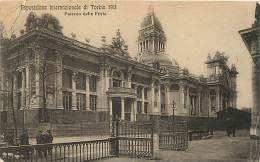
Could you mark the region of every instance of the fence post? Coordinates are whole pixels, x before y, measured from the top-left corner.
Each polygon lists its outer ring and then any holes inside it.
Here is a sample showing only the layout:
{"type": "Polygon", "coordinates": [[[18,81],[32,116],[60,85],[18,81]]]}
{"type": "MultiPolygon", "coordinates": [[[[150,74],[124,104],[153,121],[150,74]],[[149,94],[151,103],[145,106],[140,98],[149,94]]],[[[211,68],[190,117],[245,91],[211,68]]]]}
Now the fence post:
{"type": "Polygon", "coordinates": [[[110,145],[111,143],[110,148],[111,146],[110,150],[110,154],[113,156],[114,156],[118,157],[119,155],[119,144],[118,133],[119,125],[118,120],[114,120],[116,121],[112,121],[112,136],[110,138],[110,145]],[[114,132],[115,129],[115,134],[114,132]]]}
{"type": "Polygon", "coordinates": [[[152,124],[151,135],[151,156],[153,159],[154,153],[154,141],[153,143],[154,139],[154,134],[153,136],[154,132],[154,123],[152,120],[152,124]]]}

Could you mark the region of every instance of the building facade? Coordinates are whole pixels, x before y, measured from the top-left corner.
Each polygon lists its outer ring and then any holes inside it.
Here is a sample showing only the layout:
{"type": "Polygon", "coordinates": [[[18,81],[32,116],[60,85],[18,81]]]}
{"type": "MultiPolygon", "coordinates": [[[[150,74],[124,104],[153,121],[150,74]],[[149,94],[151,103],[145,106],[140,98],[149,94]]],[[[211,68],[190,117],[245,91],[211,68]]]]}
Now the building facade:
{"type": "Polygon", "coordinates": [[[259,122],[260,118],[260,104],[259,100],[260,94],[260,77],[259,79],[260,73],[259,75],[260,67],[260,36],[260,6],[257,2],[255,12],[255,21],[250,28],[242,30],[239,31],[240,34],[252,58],[252,82],[253,106],[251,112],[252,116],[251,119],[251,123],[250,136],[252,137],[251,148],[251,160],[254,161],[259,161],[260,158],[259,155],[260,146],[259,148],[260,140],[260,126],[259,122]]]}
{"type": "MultiPolygon", "coordinates": [[[[72,33],[72,38],[65,36],[62,31],[62,27],[57,18],[49,14],[38,16],[33,12],[28,15],[25,25],[25,30],[21,30],[19,38],[13,35],[5,45],[1,45],[3,53],[1,57],[6,60],[0,64],[4,66],[3,77],[12,80],[13,90],[13,107],[18,112],[23,111],[23,122],[34,124],[43,121],[48,122],[67,123],[81,121],[107,121],[111,119],[118,119],[130,121],[143,120],[149,120],[153,117],[166,118],[172,116],[174,107],[175,116],[215,117],[217,112],[231,106],[236,108],[236,80],[237,72],[234,64],[230,69],[227,65],[228,59],[224,53],[216,52],[213,56],[209,55],[205,63],[208,70],[207,76],[196,76],[189,73],[188,69],[180,67],[176,61],[171,61],[166,50],[167,38],[162,26],[153,9],[150,9],[141,24],[137,41],[138,53],[136,58],[131,58],[126,44],[118,30],[111,43],[106,41],[106,36],[101,37],[102,47],[96,47],[89,45],[88,40],[84,43],[76,40],[76,35],[72,33]]],[[[10,111],[10,104],[4,104],[1,111],[10,111]]],[[[6,90],[10,92],[10,86],[6,86],[6,90]]]]}

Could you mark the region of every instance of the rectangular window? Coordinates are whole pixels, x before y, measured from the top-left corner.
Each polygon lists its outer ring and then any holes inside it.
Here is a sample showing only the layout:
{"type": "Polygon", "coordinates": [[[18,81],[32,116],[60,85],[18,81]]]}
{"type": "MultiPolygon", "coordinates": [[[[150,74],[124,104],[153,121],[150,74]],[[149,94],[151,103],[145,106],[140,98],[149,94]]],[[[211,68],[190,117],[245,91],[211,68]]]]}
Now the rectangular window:
{"type": "Polygon", "coordinates": [[[63,92],[63,106],[65,110],[71,110],[72,106],[72,94],[69,92],[63,92]]]}
{"type": "Polygon", "coordinates": [[[90,108],[92,111],[96,111],[97,98],[98,97],[94,95],[90,95],[90,108]]]}
{"type": "Polygon", "coordinates": [[[96,92],[96,86],[97,80],[96,76],[92,76],[94,75],[90,76],[89,80],[90,78],[89,83],[89,88],[90,92],[96,92]]]}
{"type": "Polygon", "coordinates": [[[141,101],[138,101],[137,104],[137,113],[141,113],[142,111],[142,105],[141,101]]]}
{"type": "Polygon", "coordinates": [[[113,79],[113,87],[121,87],[121,81],[117,79],[113,79]]]}
{"type": "Polygon", "coordinates": [[[85,110],[86,108],[86,99],[85,94],[77,94],[76,96],[77,106],[77,110],[85,110]]]}
{"type": "Polygon", "coordinates": [[[19,72],[17,75],[17,89],[23,88],[22,87],[22,72],[19,72]]]}
{"type": "Polygon", "coordinates": [[[72,88],[72,72],[68,70],[63,70],[62,75],[62,82],[63,88],[72,88]]]}
{"type": "Polygon", "coordinates": [[[148,114],[148,103],[146,101],[144,105],[144,110],[145,114],[148,114]]]}
{"type": "Polygon", "coordinates": [[[142,87],[138,87],[137,90],[137,96],[138,98],[142,98],[142,87]]]}
{"type": "Polygon", "coordinates": [[[131,88],[134,89],[135,89],[135,84],[131,84],[131,88]]]}
{"type": "Polygon", "coordinates": [[[144,88],[144,98],[147,99],[148,99],[148,89],[146,88],[144,88]]]}
{"type": "Polygon", "coordinates": [[[76,85],[76,89],[82,90],[86,90],[86,79],[84,78],[86,78],[84,74],[83,73],[79,73],[77,74],[76,85]]]}

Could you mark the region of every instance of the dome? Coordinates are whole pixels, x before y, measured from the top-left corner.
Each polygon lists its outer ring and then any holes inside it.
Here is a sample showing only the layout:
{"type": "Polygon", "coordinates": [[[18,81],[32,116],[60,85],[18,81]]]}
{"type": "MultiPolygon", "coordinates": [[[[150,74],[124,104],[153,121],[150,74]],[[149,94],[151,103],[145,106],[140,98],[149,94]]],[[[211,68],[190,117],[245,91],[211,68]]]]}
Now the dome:
{"type": "Polygon", "coordinates": [[[177,65],[177,63],[175,60],[173,65],[173,63],[169,57],[165,54],[145,54],[140,57],[140,61],[146,64],[150,64],[157,63],[157,62],[162,66],[177,65]]]}
{"type": "Polygon", "coordinates": [[[152,11],[150,12],[146,15],[141,23],[141,29],[154,25],[155,27],[161,30],[163,30],[162,27],[162,26],[158,18],[155,14],[154,11],[152,11]]]}

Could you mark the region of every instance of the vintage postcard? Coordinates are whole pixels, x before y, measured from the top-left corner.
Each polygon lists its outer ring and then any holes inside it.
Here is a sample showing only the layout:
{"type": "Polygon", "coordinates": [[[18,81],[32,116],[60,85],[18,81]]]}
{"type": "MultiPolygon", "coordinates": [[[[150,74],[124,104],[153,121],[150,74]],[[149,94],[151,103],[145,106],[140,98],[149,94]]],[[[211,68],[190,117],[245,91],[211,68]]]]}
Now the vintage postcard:
{"type": "Polygon", "coordinates": [[[253,1],[244,2],[240,1],[227,2],[221,1],[101,1],[75,0],[0,0],[0,162],[27,161],[35,162],[64,161],[82,162],[95,160],[107,162],[136,161],[213,162],[259,162],[260,158],[260,100],[260,79],[259,75],[260,53],[260,4],[253,1]]]}

